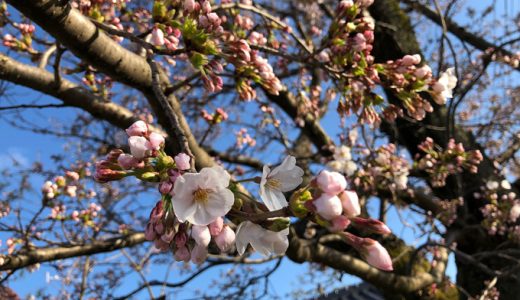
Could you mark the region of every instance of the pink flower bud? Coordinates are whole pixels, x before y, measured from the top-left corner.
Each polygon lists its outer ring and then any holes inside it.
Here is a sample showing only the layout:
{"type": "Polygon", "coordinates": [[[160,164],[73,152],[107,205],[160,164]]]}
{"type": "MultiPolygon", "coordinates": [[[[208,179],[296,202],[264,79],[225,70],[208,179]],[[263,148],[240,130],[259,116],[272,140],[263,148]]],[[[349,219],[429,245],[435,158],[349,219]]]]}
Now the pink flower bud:
{"type": "Polygon", "coordinates": [[[169,244],[173,239],[175,235],[175,231],[171,230],[170,231],[166,231],[161,237],[161,239],[165,242],[169,244]]]}
{"type": "Polygon", "coordinates": [[[208,225],[209,227],[210,232],[211,236],[215,236],[219,235],[224,225],[224,221],[222,217],[218,217],[216,220],[208,225]]]}
{"type": "Polygon", "coordinates": [[[219,249],[223,252],[225,252],[229,251],[234,244],[235,242],[235,233],[229,226],[225,225],[222,229],[220,233],[214,238],[215,242],[219,249]]]}
{"type": "Polygon", "coordinates": [[[76,197],[77,186],[67,186],[65,189],[65,194],[69,196],[70,197],[76,197]]]}
{"type": "Polygon", "coordinates": [[[68,177],[74,181],[80,180],[79,179],[79,174],[77,172],[71,171],[66,171],[66,173],[65,173],[67,177],[68,177]]]}
{"type": "Polygon", "coordinates": [[[349,217],[354,217],[360,214],[361,213],[361,209],[359,204],[359,200],[356,192],[352,191],[343,191],[339,196],[340,199],[342,204],[344,214],[349,217]]]}
{"type": "Polygon", "coordinates": [[[325,193],[332,195],[336,195],[340,193],[345,190],[347,184],[345,177],[341,174],[337,172],[331,172],[324,170],[318,175],[316,181],[320,189],[325,193]]]}
{"type": "Polygon", "coordinates": [[[420,79],[422,79],[432,74],[432,70],[431,69],[428,65],[425,65],[415,70],[414,75],[420,79]]]}
{"type": "Polygon", "coordinates": [[[145,122],[140,120],[141,121],[137,121],[130,126],[126,131],[129,137],[130,136],[143,136],[147,134],[148,130],[148,126],[145,122]]]}
{"type": "Polygon", "coordinates": [[[206,0],[202,3],[201,8],[202,12],[205,14],[209,14],[211,11],[211,5],[209,1],[207,0],[206,0]]]}
{"type": "Polygon", "coordinates": [[[155,248],[161,251],[165,251],[169,249],[169,243],[164,242],[162,239],[156,239],[155,238],[154,243],[155,248]]]}
{"type": "Polygon", "coordinates": [[[331,222],[332,225],[327,229],[332,232],[339,232],[343,231],[349,226],[350,222],[350,221],[346,216],[342,215],[339,216],[334,218],[331,222]]]}
{"type": "Polygon", "coordinates": [[[156,27],[152,30],[152,38],[151,40],[154,45],[159,47],[163,45],[164,45],[165,41],[164,38],[164,34],[162,30],[156,27]]]}
{"type": "Polygon", "coordinates": [[[152,132],[149,137],[149,142],[148,147],[149,145],[150,150],[159,150],[164,143],[165,143],[165,139],[162,135],[158,133],[152,132]]]}
{"type": "Polygon", "coordinates": [[[175,252],[174,257],[176,261],[182,261],[187,262],[190,260],[191,256],[189,250],[184,246],[177,248],[177,250],[175,252]]]}
{"type": "Polygon", "coordinates": [[[197,244],[198,245],[195,245],[191,252],[191,261],[196,264],[200,264],[204,262],[206,260],[208,253],[207,248],[206,246],[202,246],[197,244]]]}
{"type": "Polygon", "coordinates": [[[378,242],[369,238],[365,238],[363,242],[361,253],[365,260],[371,265],[379,269],[386,271],[393,271],[392,260],[389,254],[385,248],[378,242]]]}
{"type": "Polygon", "coordinates": [[[147,156],[146,155],[148,150],[147,143],[148,143],[147,139],[141,136],[130,136],[128,140],[129,145],[130,147],[130,151],[133,156],[138,159],[142,159],[147,156]]]}
{"type": "Polygon", "coordinates": [[[187,237],[185,232],[180,232],[176,234],[174,238],[176,247],[180,248],[181,247],[185,246],[185,245],[187,241],[187,237]]]}
{"type": "Polygon", "coordinates": [[[184,9],[188,12],[193,12],[195,9],[195,1],[193,0],[185,0],[184,3],[184,9]]]}
{"type": "Polygon", "coordinates": [[[409,66],[418,64],[421,62],[421,58],[419,54],[414,54],[416,55],[405,55],[402,59],[402,64],[405,66],[409,66]]]}
{"type": "Polygon", "coordinates": [[[159,185],[159,190],[161,194],[167,194],[172,190],[173,184],[171,182],[167,181],[163,182],[162,181],[159,185]]]}
{"type": "Polygon", "coordinates": [[[333,196],[328,194],[322,194],[319,198],[313,201],[313,203],[316,208],[316,212],[322,217],[327,220],[331,220],[341,215],[342,211],[342,205],[340,200],[337,196],[333,196]]]}
{"type": "Polygon", "coordinates": [[[129,154],[121,154],[118,158],[117,160],[119,165],[123,168],[125,169],[129,169],[134,168],[138,166],[140,162],[140,160],[136,159],[136,158],[129,154]]]}
{"type": "Polygon", "coordinates": [[[145,239],[149,241],[153,241],[156,237],[156,234],[153,227],[152,223],[149,222],[146,227],[145,232],[145,239]]]}
{"type": "Polygon", "coordinates": [[[383,235],[391,233],[391,231],[387,226],[387,225],[382,222],[378,220],[369,218],[370,219],[359,218],[361,217],[356,217],[351,219],[353,223],[357,226],[370,231],[375,232],[373,233],[383,234],[383,235]]]}
{"type": "Polygon", "coordinates": [[[184,153],[178,153],[174,158],[176,165],[179,170],[187,170],[191,168],[190,163],[190,156],[184,153]]]}
{"type": "Polygon", "coordinates": [[[209,245],[211,238],[210,232],[208,228],[208,226],[202,225],[193,225],[192,227],[192,231],[191,235],[197,244],[203,246],[203,247],[207,247],[209,245]]]}

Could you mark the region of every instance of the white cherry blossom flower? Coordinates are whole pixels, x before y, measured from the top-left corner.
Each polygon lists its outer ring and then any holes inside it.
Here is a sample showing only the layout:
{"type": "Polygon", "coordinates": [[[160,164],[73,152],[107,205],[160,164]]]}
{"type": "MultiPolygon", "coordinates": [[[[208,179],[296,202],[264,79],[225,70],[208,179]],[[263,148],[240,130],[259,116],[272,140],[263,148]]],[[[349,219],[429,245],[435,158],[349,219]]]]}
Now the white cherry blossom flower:
{"type": "Polygon", "coordinates": [[[236,233],[236,240],[235,240],[238,253],[242,255],[245,251],[249,243],[254,250],[264,255],[275,254],[280,255],[285,253],[288,247],[289,243],[288,239],[289,229],[287,228],[279,232],[269,231],[258,225],[249,221],[244,221],[238,227],[236,233]]]}
{"type": "Polygon", "coordinates": [[[186,173],[176,179],[173,191],[172,205],[176,216],[181,222],[188,221],[193,224],[198,225],[208,225],[218,218],[227,214],[231,208],[234,202],[234,194],[227,188],[230,180],[230,176],[221,166],[215,166],[210,168],[203,168],[200,173],[186,173]]]}
{"type": "MultiPolygon", "coordinates": [[[[351,148],[342,144],[341,146],[335,148],[333,156],[334,160],[333,160],[328,163],[328,167],[334,171],[344,173],[348,176],[352,176],[357,169],[357,165],[352,159],[351,148]]],[[[353,137],[354,139],[358,137],[353,137]]]]}
{"type": "Polygon", "coordinates": [[[281,165],[275,168],[271,171],[268,166],[264,166],[260,184],[260,196],[264,203],[270,211],[278,210],[289,205],[283,193],[293,190],[301,184],[303,180],[302,175],[303,177],[304,172],[300,167],[296,166],[296,159],[292,156],[287,156],[284,160],[281,165]]]}
{"type": "Polygon", "coordinates": [[[453,96],[452,90],[456,87],[457,83],[457,78],[454,73],[454,68],[449,68],[444,72],[442,73],[437,81],[432,88],[436,94],[433,98],[437,104],[442,105],[446,103],[446,98],[452,98],[453,96]]]}

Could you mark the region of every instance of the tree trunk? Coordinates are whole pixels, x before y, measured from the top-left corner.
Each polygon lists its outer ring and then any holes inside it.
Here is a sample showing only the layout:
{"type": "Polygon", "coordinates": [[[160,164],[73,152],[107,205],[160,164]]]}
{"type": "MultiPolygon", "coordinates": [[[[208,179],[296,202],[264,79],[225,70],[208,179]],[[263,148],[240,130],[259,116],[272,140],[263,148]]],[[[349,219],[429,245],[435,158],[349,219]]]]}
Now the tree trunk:
{"type": "MultiPolygon", "coordinates": [[[[472,174],[466,171],[458,176],[450,176],[445,187],[433,189],[435,195],[442,199],[454,199],[458,197],[464,197],[464,206],[459,209],[457,219],[450,227],[445,237],[447,241],[456,242],[459,250],[470,255],[482,251],[493,251],[500,245],[504,246],[505,239],[490,237],[480,225],[482,219],[480,208],[484,203],[480,200],[474,198],[473,193],[489,180],[501,180],[491,160],[484,155],[484,159],[479,166],[478,174],[472,174]]],[[[412,54],[421,53],[415,34],[408,17],[401,9],[397,0],[376,0],[370,8],[370,13],[376,21],[375,44],[373,54],[379,61],[393,60],[401,58],[406,54],[412,54]]],[[[477,149],[483,151],[471,132],[465,131],[459,127],[455,127],[451,133],[438,128],[447,128],[447,109],[434,104],[435,111],[427,116],[423,121],[413,123],[400,118],[395,125],[385,124],[382,127],[392,141],[405,146],[413,156],[418,151],[417,145],[429,137],[443,147],[452,136],[458,142],[462,142],[466,150],[477,149]]],[[[466,260],[456,256],[457,272],[457,284],[473,296],[480,294],[487,287],[485,282],[493,279],[494,275],[485,272],[466,260]]],[[[520,299],[520,270],[515,270],[509,279],[498,279],[497,286],[501,295],[499,299],[520,299]]],[[[486,261],[481,261],[493,270],[498,270],[507,265],[508,261],[492,257],[486,261]]],[[[389,91],[385,91],[390,102],[399,103],[398,99],[389,91]]],[[[465,294],[460,292],[461,298],[466,298],[465,294]]],[[[516,247],[512,244],[509,248],[516,247]]]]}

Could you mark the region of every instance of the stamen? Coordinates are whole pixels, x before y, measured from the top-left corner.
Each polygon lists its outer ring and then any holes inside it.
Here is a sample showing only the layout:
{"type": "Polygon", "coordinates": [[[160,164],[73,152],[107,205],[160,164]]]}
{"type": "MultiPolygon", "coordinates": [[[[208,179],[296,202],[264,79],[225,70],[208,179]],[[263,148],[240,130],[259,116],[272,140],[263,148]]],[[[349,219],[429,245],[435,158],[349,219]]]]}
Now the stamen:
{"type": "Polygon", "coordinates": [[[199,188],[193,192],[193,197],[194,201],[199,203],[206,204],[209,198],[209,193],[212,191],[208,189],[203,189],[199,188]]]}
{"type": "Polygon", "coordinates": [[[278,189],[278,191],[281,187],[282,186],[280,180],[272,178],[271,178],[267,180],[266,185],[268,187],[272,189],[278,189]]]}

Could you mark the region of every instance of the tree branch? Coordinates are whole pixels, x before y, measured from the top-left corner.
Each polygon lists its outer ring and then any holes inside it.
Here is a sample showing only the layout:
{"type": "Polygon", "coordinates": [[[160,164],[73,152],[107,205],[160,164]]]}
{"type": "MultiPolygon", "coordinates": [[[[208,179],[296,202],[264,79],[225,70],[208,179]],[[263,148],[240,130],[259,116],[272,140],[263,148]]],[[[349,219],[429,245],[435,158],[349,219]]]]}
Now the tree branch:
{"type": "Polygon", "coordinates": [[[15,270],[37,263],[39,263],[88,255],[110,252],[118,249],[132,247],[141,244],[145,241],[144,233],[135,233],[127,235],[100,241],[96,241],[89,244],[72,246],[66,246],[50,248],[41,248],[18,253],[19,254],[5,256],[3,257],[5,261],[0,267],[0,271],[11,270],[15,270]]]}
{"type": "MultiPolygon", "coordinates": [[[[507,56],[511,57],[515,55],[511,52],[498,46],[475,34],[467,31],[465,29],[449,18],[440,16],[437,12],[423,5],[417,1],[411,0],[400,0],[409,6],[419,13],[423,15],[438,25],[443,26],[443,22],[447,30],[451,33],[456,36],[460,39],[467,42],[479,50],[484,51],[490,48],[498,49],[498,54],[507,56]]],[[[515,69],[520,71],[520,66],[515,69]]]]}

